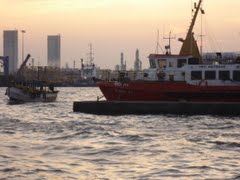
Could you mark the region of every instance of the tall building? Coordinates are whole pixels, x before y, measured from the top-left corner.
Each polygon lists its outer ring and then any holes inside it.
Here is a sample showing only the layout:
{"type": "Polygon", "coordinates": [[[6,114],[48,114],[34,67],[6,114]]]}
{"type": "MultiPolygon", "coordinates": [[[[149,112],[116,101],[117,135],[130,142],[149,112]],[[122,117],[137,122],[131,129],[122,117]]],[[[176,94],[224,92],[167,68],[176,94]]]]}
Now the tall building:
{"type": "Polygon", "coordinates": [[[56,67],[60,68],[61,62],[61,39],[60,35],[49,35],[48,38],[48,66],[55,67],[56,67]]]}
{"type": "Polygon", "coordinates": [[[3,50],[4,56],[8,56],[9,58],[9,74],[13,74],[17,72],[18,66],[18,31],[16,30],[5,30],[7,31],[3,31],[3,50]]]}

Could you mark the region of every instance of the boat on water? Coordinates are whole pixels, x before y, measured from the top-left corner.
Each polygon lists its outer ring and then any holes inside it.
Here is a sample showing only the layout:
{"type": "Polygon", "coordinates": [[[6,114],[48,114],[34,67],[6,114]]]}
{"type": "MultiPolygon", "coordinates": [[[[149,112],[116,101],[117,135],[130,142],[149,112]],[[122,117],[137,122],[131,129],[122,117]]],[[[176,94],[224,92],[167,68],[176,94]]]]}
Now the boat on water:
{"type": "Polygon", "coordinates": [[[22,81],[20,82],[14,82],[13,86],[7,88],[6,90],[6,94],[9,98],[10,101],[19,102],[52,102],[56,100],[57,99],[58,91],[56,90],[54,90],[54,86],[45,82],[41,81],[30,81],[32,82],[26,81],[22,81]]]}
{"type": "Polygon", "coordinates": [[[168,51],[164,54],[150,54],[149,57],[150,68],[144,72],[137,73],[134,79],[129,79],[127,73],[121,73],[117,81],[102,81],[97,83],[97,84],[105,97],[107,101],[138,101],[151,102],[155,101],[162,102],[207,102],[211,103],[220,102],[240,102],[240,66],[239,62],[225,63],[220,63],[218,62],[210,64],[204,64],[197,43],[194,37],[193,29],[199,12],[203,12],[201,6],[203,0],[199,0],[198,4],[195,4],[194,15],[189,29],[185,39],[178,39],[183,43],[179,54],[175,55],[168,51]]]}
{"type": "Polygon", "coordinates": [[[81,63],[81,76],[82,78],[78,81],[75,83],[78,84],[80,86],[96,86],[97,74],[97,70],[96,66],[93,62],[93,58],[91,56],[90,59],[91,59],[89,63],[85,63],[85,65],[82,58],[81,63]]]}
{"type": "Polygon", "coordinates": [[[30,57],[29,53],[28,55],[20,67],[16,75],[14,82],[12,82],[11,86],[7,87],[5,95],[7,95],[8,96],[10,101],[13,102],[52,102],[56,100],[59,91],[54,89],[54,85],[50,83],[44,81],[36,80],[28,81],[24,80],[23,73],[22,73],[27,62],[30,57]]]}
{"type": "Polygon", "coordinates": [[[89,44],[89,46],[90,50],[88,54],[89,55],[88,60],[88,62],[84,63],[83,59],[81,59],[81,70],[80,68],[81,75],[81,79],[80,79],[74,83],[75,86],[90,87],[96,87],[96,82],[101,80],[98,77],[98,69],[94,62],[94,55],[93,51],[92,44],[89,44]]]}

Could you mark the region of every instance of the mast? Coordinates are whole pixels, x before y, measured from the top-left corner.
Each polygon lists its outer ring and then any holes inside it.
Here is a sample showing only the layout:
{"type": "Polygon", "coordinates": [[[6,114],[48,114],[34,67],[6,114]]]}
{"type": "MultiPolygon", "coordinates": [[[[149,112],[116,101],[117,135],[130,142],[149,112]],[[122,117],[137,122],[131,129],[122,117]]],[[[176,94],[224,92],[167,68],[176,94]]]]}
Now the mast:
{"type": "Polygon", "coordinates": [[[190,55],[196,58],[199,58],[200,63],[202,63],[202,58],[200,54],[198,46],[194,37],[193,29],[199,12],[201,8],[202,0],[199,0],[198,4],[197,6],[196,2],[194,8],[196,9],[191,23],[186,37],[185,40],[182,40],[183,44],[182,46],[179,54],[185,56],[190,55]]]}
{"type": "Polygon", "coordinates": [[[167,54],[171,54],[171,39],[175,39],[175,37],[172,37],[171,34],[172,33],[170,30],[169,35],[169,37],[165,37],[162,39],[168,39],[169,40],[169,44],[166,46],[165,47],[166,51],[167,49],[167,54]]]}
{"type": "Polygon", "coordinates": [[[200,51],[202,58],[203,56],[203,36],[204,38],[203,31],[203,14],[205,14],[205,10],[204,12],[203,8],[199,9],[201,10],[201,36],[200,34],[201,42],[200,51]]]}
{"type": "Polygon", "coordinates": [[[158,54],[159,53],[158,49],[159,51],[159,47],[162,52],[163,53],[162,47],[160,46],[159,39],[159,30],[157,30],[157,40],[156,45],[155,54],[158,54]]]}

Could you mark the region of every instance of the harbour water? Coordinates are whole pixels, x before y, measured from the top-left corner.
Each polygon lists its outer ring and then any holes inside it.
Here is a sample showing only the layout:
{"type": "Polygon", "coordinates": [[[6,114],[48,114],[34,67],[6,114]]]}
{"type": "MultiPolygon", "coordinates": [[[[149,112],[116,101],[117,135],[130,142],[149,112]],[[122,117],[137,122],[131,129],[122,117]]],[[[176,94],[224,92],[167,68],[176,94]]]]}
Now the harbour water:
{"type": "Polygon", "coordinates": [[[98,88],[58,88],[60,92],[57,102],[51,103],[31,103],[15,105],[8,105],[4,87],[0,89],[0,179],[99,179],[196,179],[240,179],[240,117],[200,116],[184,116],[162,115],[154,116],[150,115],[140,116],[135,115],[127,116],[100,116],[72,112],[73,101],[88,100],[95,100],[101,93],[98,88]]]}

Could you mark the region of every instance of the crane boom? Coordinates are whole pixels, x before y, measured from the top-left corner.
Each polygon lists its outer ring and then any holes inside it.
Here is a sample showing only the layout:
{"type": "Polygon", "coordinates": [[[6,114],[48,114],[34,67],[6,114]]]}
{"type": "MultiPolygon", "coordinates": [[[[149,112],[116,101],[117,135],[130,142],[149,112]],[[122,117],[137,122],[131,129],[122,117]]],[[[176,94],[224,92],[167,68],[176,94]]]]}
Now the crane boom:
{"type": "Polygon", "coordinates": [[[185,56],[191,55],[192,56],[199,59],[200,61],[201,62],[202,62],[202,58],[200,54],[200,52],[198,46],[194,37],[193,30],[198,14],[201,8],[202,0],[199,0],[197,7],[196,5],[195,8],[196,10],[194,15],[189,29],[186,37],[184,41],[183,39],[183,43],[179,54],[185,56]]]}
{"type": "Polygon", "coordinates": [[[22,76],[23,70],[31,56],[32,55],[28,54],[25,59],[23,63],[21,65],[18,71],[17,72],[17,77],[22,76]]]}

